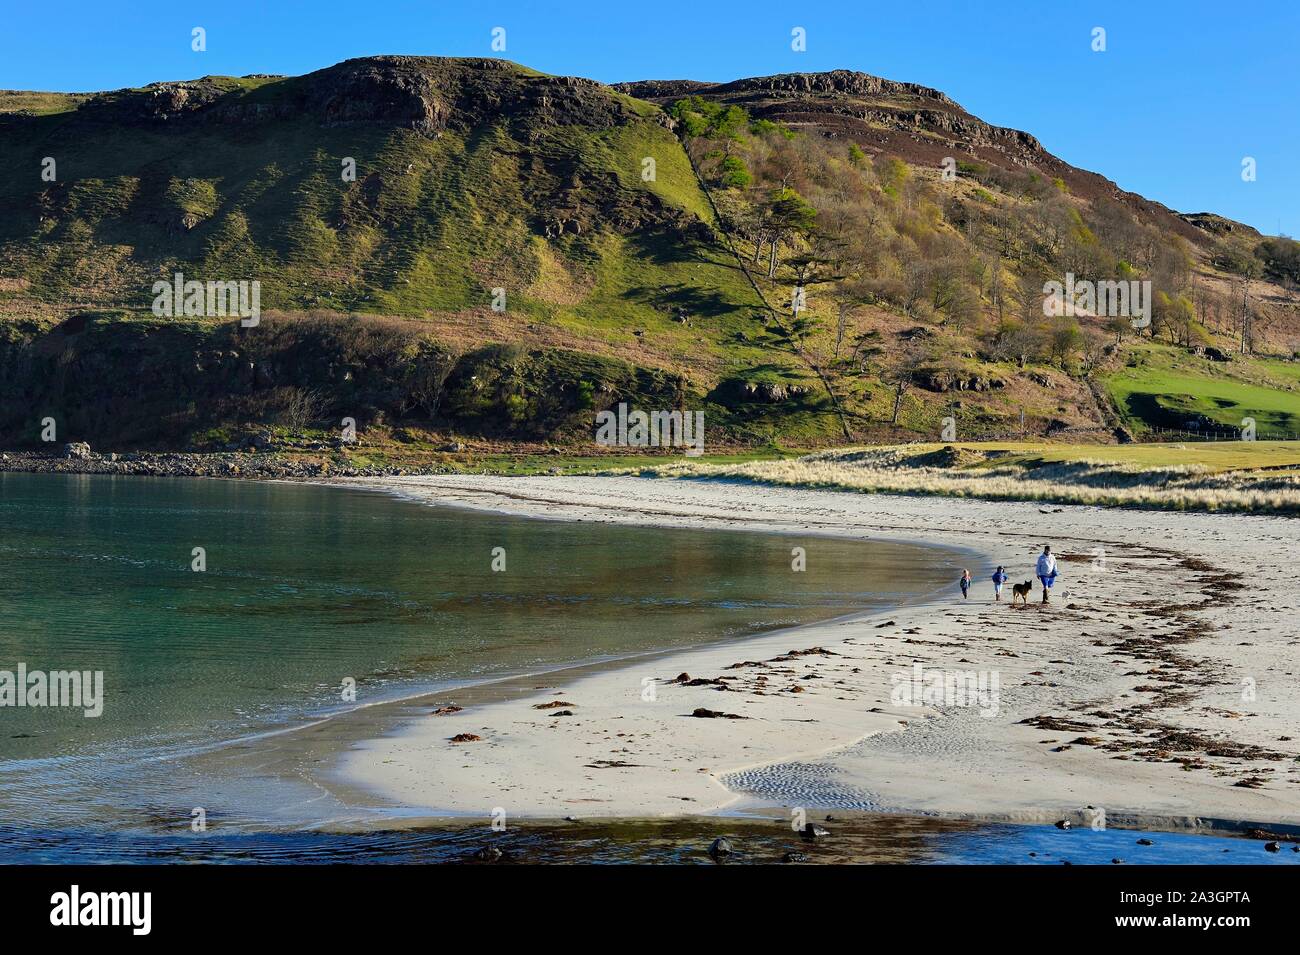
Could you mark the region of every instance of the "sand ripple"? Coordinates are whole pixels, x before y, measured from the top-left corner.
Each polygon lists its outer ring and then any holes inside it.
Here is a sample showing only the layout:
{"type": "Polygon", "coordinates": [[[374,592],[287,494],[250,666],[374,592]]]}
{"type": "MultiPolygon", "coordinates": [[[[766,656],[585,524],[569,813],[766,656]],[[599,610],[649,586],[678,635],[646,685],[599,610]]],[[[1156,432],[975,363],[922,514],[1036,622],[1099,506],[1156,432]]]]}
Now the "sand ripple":
{"type": "Polygon", "coordinates": [[[839,779],[836,767],[815,763],[789,762],[758,767],[723,776],[719,781],[729,790],[779,805],[815,808],[877,810],[883,808],[875,795],[839,779]]]}

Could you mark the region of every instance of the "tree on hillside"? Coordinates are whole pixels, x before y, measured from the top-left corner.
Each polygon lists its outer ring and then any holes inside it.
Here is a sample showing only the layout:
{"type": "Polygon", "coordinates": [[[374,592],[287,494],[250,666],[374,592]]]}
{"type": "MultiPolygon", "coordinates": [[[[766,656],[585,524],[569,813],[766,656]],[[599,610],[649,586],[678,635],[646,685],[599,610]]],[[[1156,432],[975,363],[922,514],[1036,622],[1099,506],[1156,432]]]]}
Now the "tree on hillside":
{"type": "Polygon", "coordinates": [[[678,120],[687,136],[717,139],[730,143],[738,141],[749,124],[749,114],[741,107],[734,105],[725,106],[705,100],[697,95],[676,101],[667,112],[678,120]]]}
{"type": "Polygon", "coordinates": [[[1083,346],[1083,335],[1078,323],[1072,320],[1057,320],[1048,337],[1048,350],[1051,361],[1066,371],[1071,357],[1083,346]]]}
{"type": "Polygon", "coordinates": [[[1208,339],[1205,331],[1196,320],[1194,307],[1187,297],[1176,294],[1171,296],[1162,291],[1156,293],[1152,308],[1152,336],[1167,335],[1171,344],[1189,347],[1198,344],[1204,344],[1208,339]]]}
{"type": "Polygon", "coordinates": [[[1300,283],[1300,243],[1285,236],[1266,238],[1256,248],[1254,254],[1261,261],[1264,275],[1278,281],[1294,285],[1300,283]]]}
{"type": "Polygon", "coordinates": [[[1117,349],[1123,342],[1126,335],[1134,331],[1131,318],[1123,316],[1116,316],[1108,319],[1104,325],[1105,331],[1114,338],[1114,345],[1117,349]]]}
{"type": "Polygon", "coordinates": [[[744,162],[739,157],[728,155],[723,158],[720,164],[718,172],[718,183],[724,188],[745,189],[751,184],[752,178],[744,162]]]}
{"type": "Polygon", "coordinates": [[[898,198],[904,185],[911,178],[911,171],[907,164],[896,157],[880,155],[874,163],[878,181],[885,193],[893,198],[898,198]]]}
{"type": "Polygon", "coordinates": [[[780,245],[808,232],[814,224],[816,212],[794,189],[784,188],[773,193],[764,210],[762,228],[770,247],[768,278],[775,279],[778,262],[778,252],[780,245]]]}
{"type": "Polygon", "coordinates": [[[990,344],[990,357],[998,361],[1012,361],[1022,369],[1039,354],[1042,340],[1036,329],[1035,325],[1015,318],[1007,318],[1001,322],[990,344]]]}
{"type": "Polygon", "coordinates": [[[1258,278],[1263,274],[1265,266],[1262,256],[1228,242],[1221,242],[1212,255],[1211,262],[1215,267],[1229,273],[1247,278],[1258,278]]]}
{"type": "Polygon", "coordinates": [[[893,397],[890,424],[896,426],[899,422],[904,400],[915,380],[918,369],[926,362],[927,356],[919,343],[904,344],[902,353],[892,367],[883,370],[880,377],[882,381],[893,388],[893,397]]]}
{"type": "Polygon", "coordinates": [[[1034,270],[1030,270],[1021,275],[1013,290],[1017,316],[1023,323],[1032,325],[1041,321],[1044,316],[1044,295],[1043,288],[1047,280],[1044,273],[1034,270]]]}
{"type": "Polygon", "coordinates": [[[1106,336],[1101,332],[1090,328],[1083,331],[1080,344],[1081,360],[1081,370],[1084,376],[1089,376],[1102,362],[1106,353],[1107,341],[1106,336]]]}

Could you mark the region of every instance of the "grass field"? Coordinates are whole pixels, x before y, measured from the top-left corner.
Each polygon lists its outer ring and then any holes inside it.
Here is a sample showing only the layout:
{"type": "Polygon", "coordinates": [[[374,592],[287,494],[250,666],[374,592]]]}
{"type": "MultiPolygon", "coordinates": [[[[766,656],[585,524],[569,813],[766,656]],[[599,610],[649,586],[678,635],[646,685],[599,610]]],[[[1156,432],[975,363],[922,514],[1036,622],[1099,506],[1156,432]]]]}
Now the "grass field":
{"type": "Polygon", "coordinates": [[[1125,507],[1266,513],[1300,512],[1300,441],[1175,445],[1171,444],[1110,446],[1001,443],[952,445],[916,444],[819,452],[792,460],[764,460],[741,463],[682,462],[652,468],[651,473],[665,477],[726,478],[789,486],[875,493],[910,494],[1125,507]]]}
{"type": "Polygon", "coordinates": [[[1197,422],[1201,429],[1239,430],[1245,417],[1254,418],[1259,436],[1300,435],[1300,363],[1240,359],[1224,363],[1213,362],[1167,346],[1149,344],[1134,347],[1124,368],[1104,378],[1104,383],[1127,427],[1139,434],[1158,428],[1189,430],[1189,422],[1197,422]]]}
{"type": "MultiPolygon", "coordinates": [[[[1300,468],[1300,441],[1232,441],[1208,442],[1130,444],[1126,445],[1067,445],[1020,443],[961,444],[956,447],[994,455],[975,467],[1017,465],[1032,467],[1048,464],[1091,462],[1120,464],[1154,468],[1189,466],[1203,467],[1217,473],[1238,470],[1300,468]]],[[[918,451],[927,448],[938,450],[942,445],[917,446],[918,451]]]]}

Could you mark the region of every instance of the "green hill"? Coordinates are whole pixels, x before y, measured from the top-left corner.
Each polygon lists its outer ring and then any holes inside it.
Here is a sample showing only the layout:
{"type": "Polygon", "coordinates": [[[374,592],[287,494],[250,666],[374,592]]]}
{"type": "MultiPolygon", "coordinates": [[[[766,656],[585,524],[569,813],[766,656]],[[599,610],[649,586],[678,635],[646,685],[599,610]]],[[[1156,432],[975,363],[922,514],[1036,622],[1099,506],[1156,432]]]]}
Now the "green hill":
{"type": "Polygon", "coordinates": [[[593,411],[619,404],[705,410],[712,440],[744,444],[935,437],[945,416],[959,420],[963,436],[1053,432],[1110,441],[1114,426],[1209,410],[1222,395],[1188,385],[1186,408],[1146,401],[1130,335],[1106,352],[1104,322],[1052,325],[1040,315],[1042,277],[1064,269],[1152,277],[1175,304],[1191,275],[1204,277],[1189,326],[1170,304],[1154,332],[1179,353],[1236,335],[1205,317],[1240,279],[1274,312],[1242,360],[1219,367],[1187,356],[1178,372],[1204,382],[1235,382],[1229,417],[1252,410],[1280,428],[1300,415],[1294,390],[1273,391],[1299,347],[1291,287],[1254,260],[1259,234],[1214,216],[1183,217],[1052,158],[1030,136],[983,125],[937,91],[841,72],[721,84],[649,83],[613,88],[579,78],[548,76],[499,60],[372,56],[299,77],[213,77],[99,94],[0,93],[0,153],[18,174],[0,181],[0,443],[38,444],[41,419],[55,417],[63,439],[119,448],[233,445],[271,426],[286,432],[334,431],[344,416],[377,435],[399,428],[517,440],[590,440],[593,411]],[[229,315],[154,314],[155,284],[180,273],[189,281],[258,282],[262,315],[254,328],[229,315]],[[955,183],[940,177],[935,161],[950,152],[962,157],[955,183]],[[1256,362],[1268,358],[1280,369],[1256,381],[1256,362]],[[789,306],[796,286],[808,294],[798,315],[789,306]]]}

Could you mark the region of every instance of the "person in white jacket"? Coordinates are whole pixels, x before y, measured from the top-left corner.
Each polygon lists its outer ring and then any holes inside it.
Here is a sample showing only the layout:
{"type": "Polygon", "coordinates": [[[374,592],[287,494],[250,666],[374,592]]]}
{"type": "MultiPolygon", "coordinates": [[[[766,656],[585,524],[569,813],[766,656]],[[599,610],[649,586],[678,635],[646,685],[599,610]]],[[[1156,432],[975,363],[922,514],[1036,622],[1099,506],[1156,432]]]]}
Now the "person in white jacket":
{"type": "Polygon", "coordinates": [[[1042,603],[1048,603],[1050,590],[1057,575],[1057,564],[1055,556],[1051,552],[1050,546],[1045,546],[1043,551],[1037,559],[1036,573],[1043,587],[1042,603]]]}

